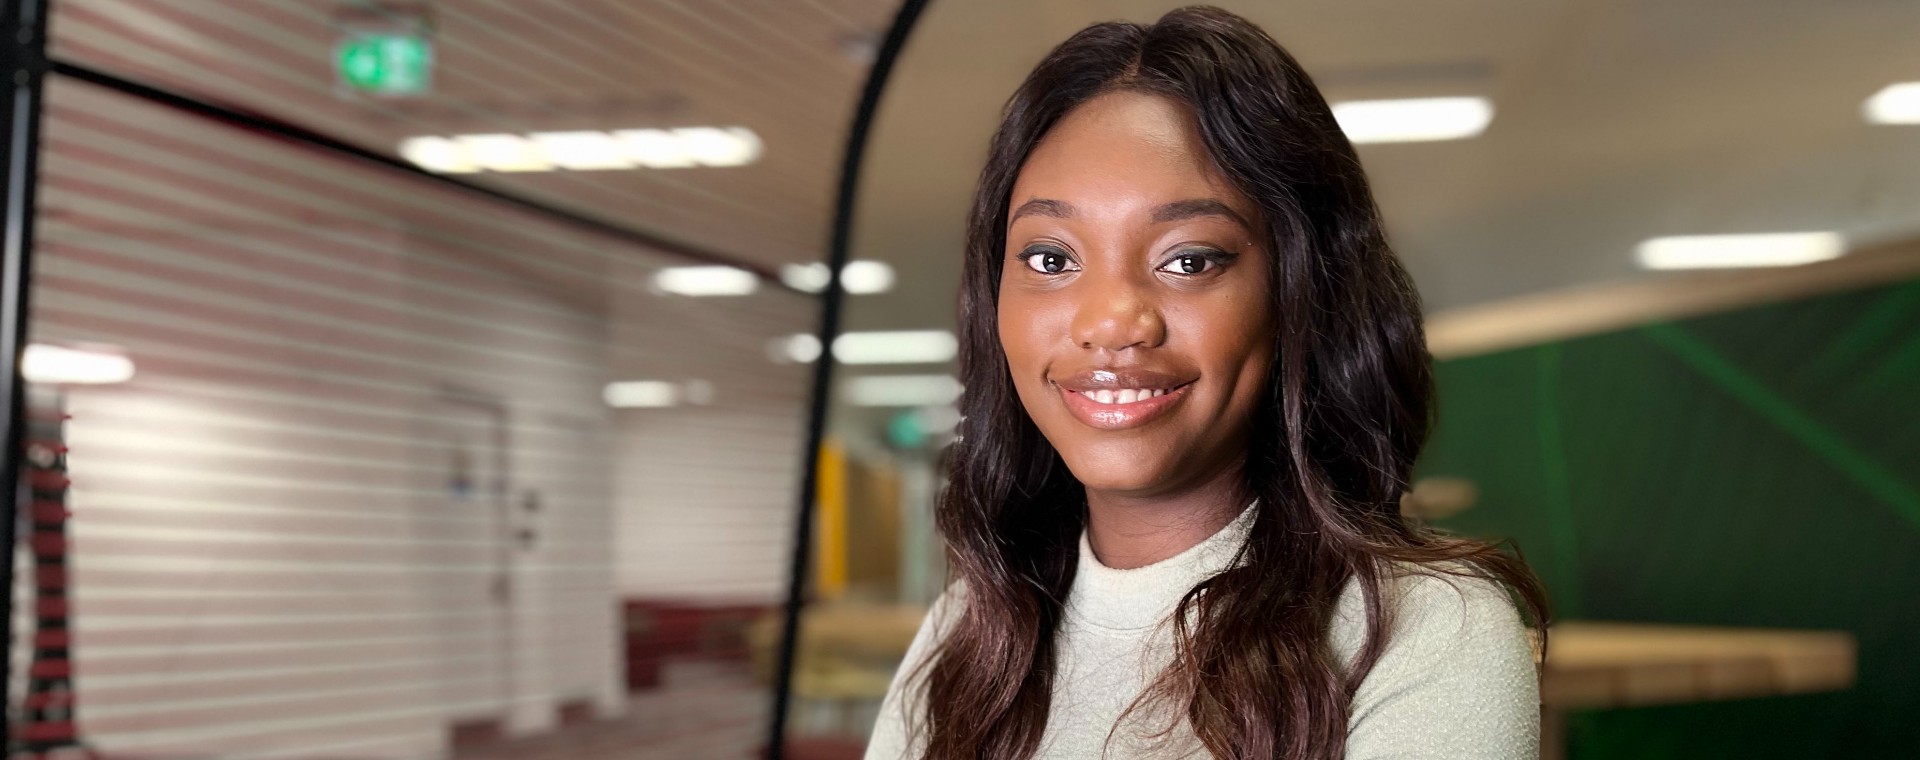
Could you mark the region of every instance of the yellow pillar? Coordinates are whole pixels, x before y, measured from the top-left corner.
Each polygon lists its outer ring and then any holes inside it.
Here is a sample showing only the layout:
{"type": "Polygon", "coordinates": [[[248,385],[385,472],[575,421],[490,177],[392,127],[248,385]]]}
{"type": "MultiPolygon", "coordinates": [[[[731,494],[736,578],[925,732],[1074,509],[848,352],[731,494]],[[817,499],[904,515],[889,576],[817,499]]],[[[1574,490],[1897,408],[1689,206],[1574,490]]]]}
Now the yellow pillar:
{"type": "Polygon", "coordinates": [[[823,443],[819,452],[819,471],[816,507],[816,592],[822,600],[840,599],[846,589],[848,577],[847,537],[847,465],[843,447],[836,440],[828,439],[823,443]]]}

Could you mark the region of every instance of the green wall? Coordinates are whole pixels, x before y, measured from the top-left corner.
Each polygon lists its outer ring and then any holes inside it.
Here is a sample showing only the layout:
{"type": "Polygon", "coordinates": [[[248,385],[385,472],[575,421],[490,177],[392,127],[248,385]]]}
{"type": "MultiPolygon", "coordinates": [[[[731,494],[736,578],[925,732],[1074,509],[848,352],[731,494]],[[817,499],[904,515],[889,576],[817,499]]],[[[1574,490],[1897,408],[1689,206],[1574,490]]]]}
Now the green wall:
{"type": "Polygon", "coordinates": [[[1845,693],[1581,713],[1570,724],[1573,760],[1608,758],[1920,758],[1920,280],[1439,363],[1440,421],[1419,474],[1467,477],[1481,488],[1480,504],[1441,525],[1459,533],[1512,538],[1548,584],[1561,618],[1847,630],[1859,640],[1859,682],[1845,693]]]}

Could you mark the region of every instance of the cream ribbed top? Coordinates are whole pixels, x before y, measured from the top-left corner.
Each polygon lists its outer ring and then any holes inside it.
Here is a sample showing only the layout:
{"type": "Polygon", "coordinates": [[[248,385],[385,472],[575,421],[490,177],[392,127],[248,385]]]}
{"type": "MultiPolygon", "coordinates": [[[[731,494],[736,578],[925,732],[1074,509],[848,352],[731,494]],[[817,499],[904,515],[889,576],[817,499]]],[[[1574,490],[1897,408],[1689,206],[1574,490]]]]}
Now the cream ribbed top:
{"type": "MultiPolygon", "coordinates": [[[[1387,583],[1391,603],[1398,605],[1386,652],[1359,688],[1350,709],[1347,755],[1348,760],[1470,759],[1533,760],[1538,757],[1539,723],[1538,682],[1527,632],[1505,593],[1491,582],[1409,573],[1387,583]]],[[[1251,507],[1215,535],[1174,557],[1136,569],[1112,569],[1099,563],[1082,532],[1077,570],[1058,643],[1059,660],[1049,720],[1037,757],[1079,760],[1086,758],[1165,758],[1207,756],[1183,720],[1165,739],[1148,736],[1168,725],[1163,714],[1133,715],[1116,728],[1123,712],[1171,659],[1171,626],[1163,625],[1181,597],[1197,583],[1225,569],[1248,534],[1255,509],[1251,507]]],[[[950,626],[965,595],[957,586],[934,603],[883,704],[866,756],[867,760],[893,760],[918,756],[919,737],[909,746],[909,726],[918,719],[919,682],[910,689],[904,681],[950,626]]],[[[1347,584],[1329,630],[1329,644],[1342,662],[1351,662],[1364,640],[1365,614],[1357,584],[1347,584]]]]}

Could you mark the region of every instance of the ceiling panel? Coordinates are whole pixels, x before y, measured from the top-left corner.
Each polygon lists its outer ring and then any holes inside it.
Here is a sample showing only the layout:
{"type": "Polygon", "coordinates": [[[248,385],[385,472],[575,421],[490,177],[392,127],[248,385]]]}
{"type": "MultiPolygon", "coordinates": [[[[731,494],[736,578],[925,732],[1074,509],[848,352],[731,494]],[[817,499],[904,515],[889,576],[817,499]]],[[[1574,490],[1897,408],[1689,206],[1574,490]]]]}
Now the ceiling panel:
{"type": "Polygon", "coordinates": [[[746,167],[472,174],[470,179],[762,265],[818,260],[824,247],[831,192],[854,97],[865,75],[873,40],[890,20],[895,4],[887,0],[743,0],[721,3],[611,0],[470,0],[430,3],[251,0],[245,3],[208,3],[191,0],[65,0],[55,5],[53,53],[57,58],[291,122],[391,155],[407,136],[699,126],[745,126],[766,144],[762,160],[746,167]],[[385,98],[352,92],[335,82],[333,51],[348,27],[413,14],[430,21],[435,60],[431,92],[421,97],[385,98]]]}

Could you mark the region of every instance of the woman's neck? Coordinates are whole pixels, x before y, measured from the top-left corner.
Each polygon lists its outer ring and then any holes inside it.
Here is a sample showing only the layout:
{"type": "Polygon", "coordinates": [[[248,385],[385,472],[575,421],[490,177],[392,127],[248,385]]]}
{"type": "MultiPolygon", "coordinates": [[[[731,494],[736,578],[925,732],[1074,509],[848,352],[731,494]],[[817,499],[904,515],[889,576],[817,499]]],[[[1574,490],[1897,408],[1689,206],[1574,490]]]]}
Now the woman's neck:
{"type": "Polygon", "coordinates": [[[1232,521],[1247,505],[1238,471],[1221,474],[1199,487],[1187,489],[1176,494],[1147,497],[1088,491],[1087,539],[1096,557],[1103,566],[1118,569],[1131,569],[1153,564],[1177,555],[1214,535],[1232,521]]]}

